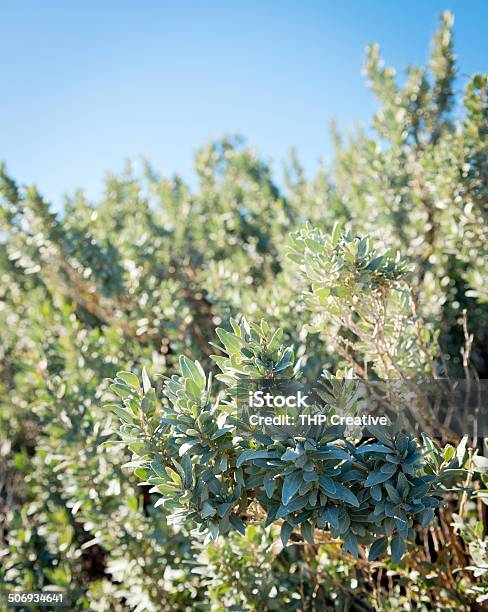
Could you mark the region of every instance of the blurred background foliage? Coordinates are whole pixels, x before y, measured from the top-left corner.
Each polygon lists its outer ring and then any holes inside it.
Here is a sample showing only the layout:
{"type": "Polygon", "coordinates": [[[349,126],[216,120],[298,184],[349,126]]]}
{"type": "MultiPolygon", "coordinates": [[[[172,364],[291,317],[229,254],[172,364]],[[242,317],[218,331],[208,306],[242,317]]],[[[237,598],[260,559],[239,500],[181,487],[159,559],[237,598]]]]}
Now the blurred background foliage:
{"type": "Polygon", "coordinates": [[[487,543],[481,502],[453,503],[441,522],[424,533],[414,552],[394,567],[386,561],[359,562],[341,553],[334,541],[314,545],[299,543],[282,551],[271,528],[250,526],[245,536],[235,535],[200,549],[184,528],[168,527],[147,491],[121,468],[120,446],[100,447],[113,433],[115,419],[101,407],[108,379],[121,369],[139,372],[144,364],[151,373],[174,373],[179,353],[199,360],[208,371],[215,328],[239,313],[284,329],[283,344],[294,344],[297,356],[308,355],[302,366],[309,374],[345,365],[333,347],[334,328],[317,333],[304,325],[311,318],[300,296],[305,283],[285,254],[286,236],[307,222],[330,234],[336,220],[387,248],[398,249],[414,266],[414,289],[419,311],[440,336],[439,373],[488,378],[488,223],[488,75],[474,75],[457,91],[451,14],[442,15],[427,67],[410,67],[401,79],[382,62],[377,45],[368,49],[365,72],[379,103],[371,130],[358,130],[346,139],[334,131],[335,159],[307,180],[295,153],[290,157],[284,186],[277,185],[267,164],[238,137],[225,137],[198,150],[195,159],[199,187],[191,190],[180,177],[162,177],[147,163],[141,176],[129,164],[122,174],[108,177],[102,200],[92,203],[80,192],[69,198],[62,213],[55,214],[36,188],[17,185],[3,165],[0,171],[0,583],[9,588],[40,589],[51,586],[69,591],[72,609],[115,610],[303,610],[482,609],[488,593],[487,543]],[[462,353],[472,333],[469,364],[462,353]],[[455,521],[456,530],[442,531],[442,525],[455,521]]]}

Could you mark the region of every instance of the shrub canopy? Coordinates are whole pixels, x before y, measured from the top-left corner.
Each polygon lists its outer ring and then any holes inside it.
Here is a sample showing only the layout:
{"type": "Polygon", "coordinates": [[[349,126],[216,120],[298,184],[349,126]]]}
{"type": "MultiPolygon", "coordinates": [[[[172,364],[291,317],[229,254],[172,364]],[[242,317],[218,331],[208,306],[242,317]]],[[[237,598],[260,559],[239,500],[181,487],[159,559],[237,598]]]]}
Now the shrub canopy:
{"type": "Polygon", "coordinates": [[[284,187],[277,184],[268,165],[238,137],[225,137],[198,150],[194,161],[199,185],[191,190],[180,177],[161,177],[148,163],[140,174],[129,164],[123,173],[107,177],[104,195],[91,203],[81,191],[67,198],[63,210],[55,214],[36,188],[19,185],[0,167],[0,425],[2,434],[0,448],[0,580],[7,588],[42,589],[51,586],[68,591],[72,609],[115,610],[334,609],[465,609],[488,598],[484,503],[487,499],[486,460],[478,440],[422,439],[375,430],[360,440],[336,431],[322,439],[246,439],[233,418],[231,388],[244,376],[323,377],[330,391],[340,395],[345,379],[488,378],[488,297],[485,280],[488,274],[488,125],[487,74],[459,78],[453,50],[451,14],[442,14],[427,67],[411,67],[401,81],[382,61],[376,44],[368,49],[365,72],[379,105],[371,127],[343,139],[334,129],[335,160],[307,179],[295,155],[288,162],[284,187]]]}

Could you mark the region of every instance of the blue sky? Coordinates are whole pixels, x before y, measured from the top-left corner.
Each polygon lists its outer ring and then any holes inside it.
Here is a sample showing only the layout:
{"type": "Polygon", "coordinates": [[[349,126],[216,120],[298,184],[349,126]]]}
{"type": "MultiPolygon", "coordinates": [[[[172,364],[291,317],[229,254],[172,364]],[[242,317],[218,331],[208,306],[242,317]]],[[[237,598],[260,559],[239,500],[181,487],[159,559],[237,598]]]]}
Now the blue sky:
{"type": "Polygon", "coordinates": [[[320,157],[330,158],[329,122],[334,116],[343,130],[361,121],[368,126],[375,104],[361,74],[365,45],[377,40],[388,63],[400,70],[407,64],[425,62],[438,14],[448,7],[455,13],[455,38],[463,86],[467,74],[487,69],[488,47],[488,3],[483,0],[455,1],[389,0],[301,0],[191,1],[124,1],[2,0],[0,8],[0,53],[2,88],[0,99],[0,159],[6,162],[10,173],[21,183],[36,183],[43,194],[59,207],[64,195],[82,186],[91,198],[101,193],[105,172],[121,170],[127,157],[137,160],[144,154],[164,174],[180,173],[191,182],[194,148],[223,133],[241,133],[279,173],[291,146],[296,146],[308,174],[312,174],[320,157]]]}

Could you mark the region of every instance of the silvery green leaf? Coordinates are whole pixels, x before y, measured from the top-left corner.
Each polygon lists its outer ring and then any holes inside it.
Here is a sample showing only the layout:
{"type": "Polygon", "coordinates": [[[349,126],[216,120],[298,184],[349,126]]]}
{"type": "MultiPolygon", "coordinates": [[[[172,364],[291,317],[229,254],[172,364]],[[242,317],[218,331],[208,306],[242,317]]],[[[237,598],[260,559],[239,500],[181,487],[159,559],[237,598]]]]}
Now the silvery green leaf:
{"type": "Polygon", "coordinates": [[[285,521],[281,526],[280,537],[283,545],[285,548],[287,544],[293,530],[293,526],[289,523],[285,521]]]}
{"type": "Polygon", "coordinates": [[[285,477],[283,484],[282,493],[282,503],[286,506],[297,492],[302,482],[302,474],[299,472],[293,472],[285,477]]]}
{"type": "Polygon", "coordinates": [[[129,386],[124,383],[125,384],[116,383],[114,383],[110,385],[110,389],[116,394],[120,397],[124,399],[129,397],[131,396],[133,392],[129,386]]]}
{"type": "Polygon", "coordinates": [[[400,493],[403,498],[407,497],[410,490],[410,486],[408,481],[404,474],[401,472],[399,472],[397,480],[397,489],[400,493]]]}
{"type": "Polygon", "coordinates": [[[397,471],[397,465],[396,465],[392,463],[386,463],[381,466],[380,471],[385,474],[392,475],[397,471]]]}
{"type": "Polygon", "coordinates": [[[339,508],[334,506],[330,506],[325,508],[323,512],[324,516],[327,521],[333,528],[338,529],[339,527],[339,508]]]}
{"type": "Polygon", "coordinates": [[[318,458],[333,459],[349,461],[351,458],[349,454],[343,449],[331,446],[324,447],[319,447],[314,455],[318,458]]]}
{"type": "Polygon", "coordinates": [[[300,456],[299,452],[293,449],[287,449],[287,451],[279,458],[283,461],[294,461],[300,456]]]}
{"type": "Polygon", "coordinates": [[[434,512],[432,508],[428,508],[422,513],[421,518],[421,526],[425,528],[430,524],[434,517],[434,512]]]}
{"type": "Polygon", "coordinates": [[[405,549],[405,545],[403,540],[397,535],[392,538],[391,545],[391,561],[394,563],[398,563],[404,555],[405,549]]]}
{"type": "Polygon", "coordinates": [[[216,541],[218,537],[219,533],[219,525],[218,523],[214,521],[210,521],[208,526],[209,530],[210,536],[211,541],[216,541]]]}
{"type": "Polygon", "coordinates": [[[465,435],[459,444],[456,449],[456,456],[460,467],[461,466],[463,465],[463,461],[466,453],[466,447],[468,439],[468,435],[465,435]]]}
{"type": "Polygon", "coordinates": [[[303,497],[297,497],[293,499],[286,505],[280,505],[276,513],[275,519],[277,520],[283,518],[289,514],[303,509],[306,505],[308,501],[308,497],[307,496],[303,497]]]}
{"type": "Polygon", "coordinates": [[[345,534],[349,529],[351,523],[350,519],[349,514],[342,509],[341,509],[339,513],[339,530],[341,534],[345,534]]]}
{"type": "Polygon", "coordinates": [[[207,501],[206,500],[203,504],[202,511],[201,515],[203,519],[210,517],[216,514],[216,509],[207,501]]]}
{"type": "Polygon", "coordinates": [[[242,346],[241,340],[235,335],[221,328],[217,328],[216,333],[222,343],[225,347],[228,354],[238,354],[242,346]]]}
{"type": "Polygon", "coordinates": [[[379,502],[382,498],[382,489],[381,484],[376,484],[378,485],[374,485],[371,489],[371,495],[374,500],[379,502]]]}
{"type": "Polygon", "coordinates": [[[354,534],[349,531],[344,537],[344,546],[348,552],[358,559],[358,542],[357,538],[354,534]]]}
{"type": "Polygon", "coordinates": [[[308,543],[313,544],[314,544],[314,537],[313,530],[314,532],[312,525],[307,521],[301,523],[301,533],[303,537],[308,543]]]}
{"type": "Polygon", "coordinates": [[[299,495],[301,496],[307,494],[313,486],[312,482],[308,481],[306,481],[302,479],[302,481],[299,488],[299,495]]]}
{"type": "Polygon", "coordinates": [[[273,474],[269,473],[267,473],[264,477],[263,482],[267,497],[272,498],[276,485],[276,481],[274,478],[273,474]]]}
{"type": "Polygon", "coordinates": [[[355,451],[359,454],[362,454],[370,452],[381,453],[385,453],[387,454],[392,452],[392,448],[381,444],[367,444],[360,447],[355,451]]]}
{"type": "Polygon", "coordinates": [[[140,385],[138,377],[134,374],[130,372],[126,371],[119,371],[121,372],[117,372],[116,377],[122,379],[125,383],[138,389],[140,388],[140,385]]]}
{"type": "Polygon", "coordinates": [[[232,505],[229,501],[224,503],[220,504],[217,506],[217,510],[218,516],[222,518],[225,515],[232,505]]]}
{"type": "Polygon", "coordinates": [[[240,454],[236,462],[236,467],[240,467],[243,463],[249,461],[253,459],[260,459],[268,457],[268,451],[264,450],[249,449],[240,454]]]}
{"type": "Polygon", "coordinates": [[[378,425],[371,425],[366,428],[368,432],[372,434],[378,441],[386,446],[393,448],[393,442],[391,436],[388,431],[386,427],[378,425]]]}
{"type": "Polygon", "coordinates": [[[368,557],[368,561],[374,561],[382,554],[387,550],[388,540],[385,536],[376,540],[372,545],[370,549],[368,557]]]}
{"type": "Polygon", "coordinates": [[[382,255],[375,258],[371,261],[369,263],[366,268],[371,272],[373,272],[377,270],[380,266],[384,257],[383,255],[382,255]]]}
{"type": "Polygon", "coordinates": [[[323,474],[319,478],[319,484],[326,494],[335,494],[337,489],[336,487],[336,483],[329,477],[323,474]]]}
{"type": "Polygon", "coordinates": [[[364,484],[367,487],[376,485],[384,482],[390,478],[391,474],[385,473],[379,470],[370,473],[367,478],[364,484]]]}
{"type": "Polygon", "coordinates": [[[145,367],[144,367],[142,371],[143,390],[145,395],[148,392],[151,387],[151,383],[145,367]]]}
{"type": "Polygon", "coordinates": [[[268,345],[268,350],[271,352],[277,350],[280,346],[283,335],[283,329],[279,328],[274,332],[274,333],[268,345]]]}
{"type": "Polygon", "coordinates": [[[229,517],[229,520],[232,525],[241,535],[245,535],[246,529],[244,524],[242,520],[237,515],[233,514],[229,517]]]}
{"type": "Polygon", "coordinates": [[[391,500],[395,503],[400,503],[401,499],[401,498],[398,492],[391,484],[387,483],[384,484],[384,485],[391,500]]]}
{"type": "Polygon", "coordinates": [[[360,507],[359,501],[354,493],[349,489],[339,483],[335,483],[336,488],[336,492],[332,495],[329,493],[328,495],[334,499],[338,499],[344,501],[349,504],[356,507],[360,507]]]}
{"type": "Polygon", "coordinates": [[[105,407],[109,407],[112,412],[114,413],[126,423],[135,423],[135,415],[129,412],[117,404],[110,404],[105,407]]]}
{"type": "Polygon", "coordinates": [[[408,446],[409,440],[408,436],[405,433],[401,432],[397,434],[395,441],[395,445],[399,452],[403,454],[404,453],[408,450],[408,446]]]}
{"type": "Polygon", "coordinates": [[[475,455],[474,457],[473,455],[474,470],[480,474],[484,474],[488,473],[488,458],[480,455],[475,455]]]}
{"type": "Polygon", "coordinates": [[[198,440],[192,440],[190,441],[185,443],[181,445],[178,452],[180,457],[181,457],[187,453],[192,447],[198,444],[199,444],[198,440]]]}

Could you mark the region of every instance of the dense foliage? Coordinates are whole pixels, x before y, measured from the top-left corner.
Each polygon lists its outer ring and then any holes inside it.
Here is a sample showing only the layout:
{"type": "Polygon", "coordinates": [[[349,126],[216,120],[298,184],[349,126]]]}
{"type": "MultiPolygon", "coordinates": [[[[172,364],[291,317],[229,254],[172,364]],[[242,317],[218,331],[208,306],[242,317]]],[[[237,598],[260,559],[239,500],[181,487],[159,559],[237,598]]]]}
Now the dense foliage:
{"type": "Polygon", "coordinates": [[[21,187],[0,168],[0,429],[0,581],[8,588],[67,590],[75,610],[307,610],[480,609],[488,599],[487,476],[486,444],[479,440],[404,436],[377,429],[358,439],[334,429],[320,439],[246,437],[235,416],[233,387],[247,377],[322,377],[332,395],[345,391],[344,379],[446,377],[487,378],[488,270],[488,75],[475,75],[464,83],[457,78],[452,39],[452,16],[444,14],[434,39],[428,69],[410,67],[402,84],[382,62],[376,45],[367,52],[366,73],[380,105],[371,130],[359,131],[345,142],[334,132],[336,152],[333,165],[307,180],[295,156],[287,168],[285,188],[277,187],[268,166],[237,138],[226,138],[202,148],[196,155],[198,187],[192,191],[180,177],[164,178],[147,165],[139,177],[129,165],[122,175],[109,177],[101,202],[91,203],[81,192],[67,199],[63,212],[55,214],[34,187],[21,187]]]}

